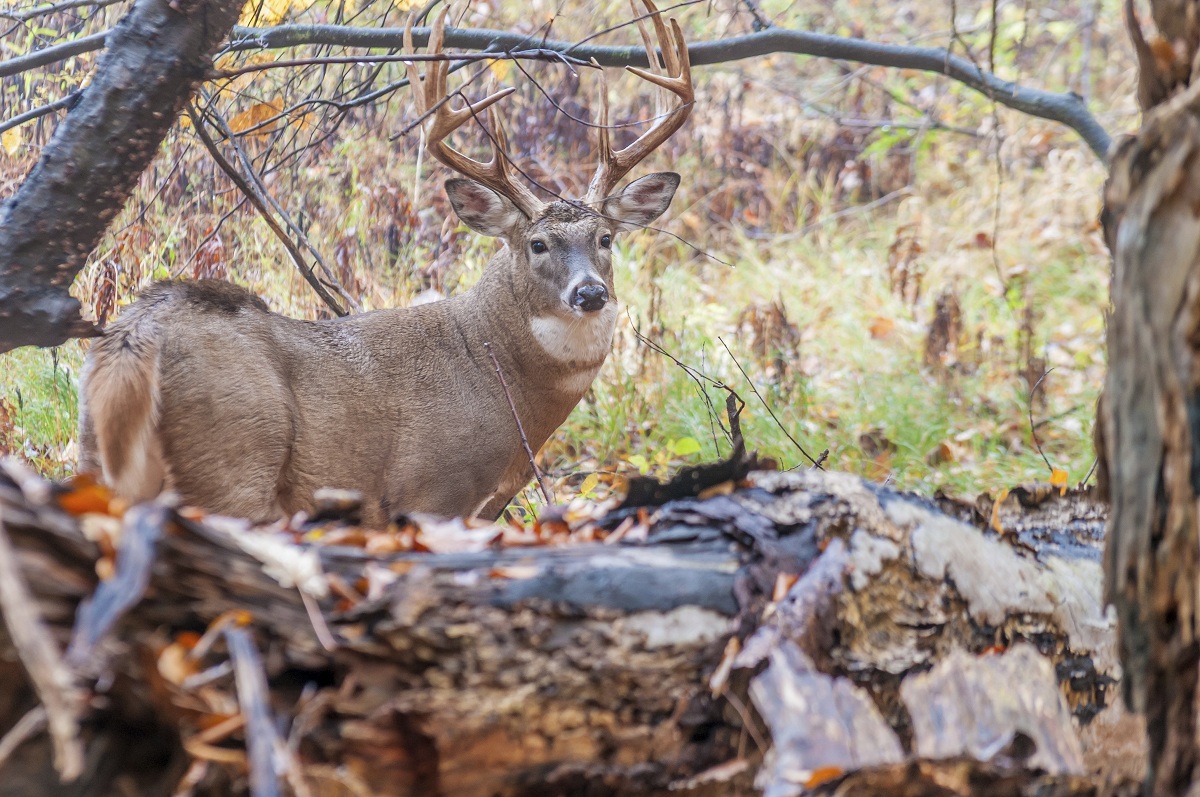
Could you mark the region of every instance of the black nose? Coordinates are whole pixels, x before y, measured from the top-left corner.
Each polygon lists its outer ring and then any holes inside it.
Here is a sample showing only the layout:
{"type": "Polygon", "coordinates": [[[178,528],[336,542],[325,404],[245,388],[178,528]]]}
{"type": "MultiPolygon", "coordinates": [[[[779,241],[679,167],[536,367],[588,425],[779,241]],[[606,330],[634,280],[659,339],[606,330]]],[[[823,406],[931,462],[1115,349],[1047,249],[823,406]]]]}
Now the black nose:
{"type": "Polygon", "coordinates": [[[571,298],[571,306],[586,312],[592,312],[602,309],[608,301],[608,290],[603,284],[589,283],[576,288],[571,298]]]}

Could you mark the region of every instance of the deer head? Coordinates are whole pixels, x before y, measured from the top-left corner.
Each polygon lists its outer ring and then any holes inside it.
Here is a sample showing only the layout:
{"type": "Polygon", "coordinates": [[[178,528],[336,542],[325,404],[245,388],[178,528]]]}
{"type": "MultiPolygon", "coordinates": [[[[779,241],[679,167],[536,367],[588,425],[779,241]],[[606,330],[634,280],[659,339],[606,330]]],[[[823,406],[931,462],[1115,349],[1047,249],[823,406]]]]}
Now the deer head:
{"type": "MultiPolygon", "coordinates": [[[[508,87],[472,104],[453,109],[447,87],[449,61],[432,61],[423,79],[412,61],[406,64],[419,115],[429,117],[426,135],[430,152],[441,162],[465,176],[444,184],[451,203],[462,222],[478,233],[502,239],[510,250],[513,281],[534,309],[535,330],[554,349],[563,326],[577,327],[579,322],[602,321],[610,327],[616,316],[611,251],[616,234],[648,226],[666,210],[680,182],[677,173],[658,173],[645,176],[618,193],[611,193],[619,181],[637,164],[671,136],[688,119],[694,100],[688,53],[679,25],[672,19],[668,30],[652,0],[642,0],[655,28],[665,64],[661,64],[642,19],[638,24],[654,71],[627,67],[631,72],[675,96],[679,103],[669,110],[658,93],[656,123],[627,147],[613,152],[609,135],[607,86],[601,71],[599,142],[599,164],[582,201],[560,198],[546,202],[513,177],[504,130],[495,112],[495,104],[514,91],[508,87]],[[447,137],[467,121],[486,113],[492,154],[488,162],[477,161],[448,146],[447,137]]],[[[441,53],[447,9],[441,10],[432,27],[428,52],[441,53]]],[[[412,52],[412,17],[406,29],[406,52],[412,52]]]]}

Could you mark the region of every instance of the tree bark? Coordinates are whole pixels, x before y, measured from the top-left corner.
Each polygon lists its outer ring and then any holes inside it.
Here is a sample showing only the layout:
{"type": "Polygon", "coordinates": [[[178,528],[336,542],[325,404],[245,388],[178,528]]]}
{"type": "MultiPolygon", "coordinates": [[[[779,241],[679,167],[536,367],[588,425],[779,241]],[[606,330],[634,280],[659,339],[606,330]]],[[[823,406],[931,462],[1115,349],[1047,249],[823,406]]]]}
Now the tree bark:
{"type": "Polygon", "coordinates": [[[1108,326],[1108,371],[1098,430],[1104,467],[1102,477],[1113,500],[1106,552],[1106,593],[1118,611],[1120,655],[1126,675],[1126,698],[1132,708],[1146,714],[1151,792],[1164,795],[1187,793],[1196,774],[1196,695],[1200,661],[1197,621],[1200,562],[1197,498],[1200,493],[1200,270],[1200,224],[1196,216],[1200,190],[1200,83],[1189,85],[1200,37],[1195,21],[1200,2],[1165,0],[1151,4],[1162,48],[1146,42],[1130,1],[1125,9],[1139,62],[1138,100],[1146,116],[1141,131],[1118,144],[1104,198],[1104,231],[1113,256],[1112,311],[1108,326]]]}
{"type": "MultiPolygon", "coordinates": [[[[319,543],[338,535],[327,526],[307,537],[146,505],[126,514],[115,574],[100,583],[94,573],[103,552],[60,507],[72,498],[11,466],[0,477],[0,513],[42,617],[93,699],[82,721],[87,770],[70,792],[57,781],[48,739],[30,738],[0,768],[0,794],[169,794],[187,771],[197,795],[249,793],[250,778],[307,787],[315,795],[749,794],[760,789],[782,795],[849,782],[881,783],[896,764],[925,762],[928,749],[958,756],[948,766],[989,795],[1017,781],[1046,794],[1083,794],[1121,758],[1115,745],[1138,739],[1109,697],[1116,669],[1112,632],[1099,595],[1102,512],[1077,496],[1012,498],[1000,508],[932,504],[835,473],[758,474],[729,496],[671,501],[643,520],[628,510],[597,522],[641,527],[645,540],[624,543],[381,555],[319,543]],[[1035,738],[1040,756],[1029,766],[975,760],[999,754],[981,741],[949,749],[921,707],[932,689],[963,706],[961,723],[939,726],[949,739],[995,741],[1000,752],[1035,738]],[[1018,679],[980,659],[980,676],[956,675],[949,691],[918,680],[934,664],[1024,644],[1018,679]],[[252,678],[246,637],[223,648],[220,632],[242,623],[261,658],[262,680],[252,678]],[[278,739],[286,755],[255,756],[242,725],[278,739]],[[836,707],[845,730],[814,744],[814,729],[828,727],[836,707]],[[366,597],[348,602],[344,585],[366,597]]],[[[38,704],[18,666],[10,663],[0,684],[0,732],[12,730],[38,704]]],[[[84,522],[94,540],[111,520],[90,514],[84,522]]],[[[0,633],[0,662],[16,658],[9,636],[0,633]]]]}
{"type": "Polygon", "coordinates": [[[140,0],[106,40],[107,49],[89,86],[58,127],[30,175],[0,210],[0,352],[24,345],[52,346],[91,333],[92,327],[81,316],[79,302],[68,294],[72,282],[112,219],[121,209],[196,85],[210,66],[210,56],[235,23],[244,0],[140,0]]]}

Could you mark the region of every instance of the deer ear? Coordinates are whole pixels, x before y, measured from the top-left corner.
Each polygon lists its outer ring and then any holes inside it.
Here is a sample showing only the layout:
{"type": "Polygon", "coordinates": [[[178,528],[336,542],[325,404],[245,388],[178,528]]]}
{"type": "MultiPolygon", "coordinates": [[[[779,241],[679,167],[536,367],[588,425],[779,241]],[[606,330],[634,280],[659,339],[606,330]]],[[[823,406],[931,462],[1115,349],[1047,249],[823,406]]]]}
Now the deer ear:
{"type": "Polygon", "coordinates": [[[518,223],[524,219],[523,213],[510,201],[478,182],[468,179],[457,178],[445,181],[445,190],[455,211],[463,223],[473,230],[485,236],[498,237],[507,237],[518,223]]]}
{"type": "Polygon", "coordinates": [[[601,204],[601,212],[604,216],[619,221],[619,231],[629,231],[646,226],[659,217],[667,209],[680,182],[680,175],[670,172],[661,172],[645,176],[628,185],[621,193],[606,198],[601,204]]]}

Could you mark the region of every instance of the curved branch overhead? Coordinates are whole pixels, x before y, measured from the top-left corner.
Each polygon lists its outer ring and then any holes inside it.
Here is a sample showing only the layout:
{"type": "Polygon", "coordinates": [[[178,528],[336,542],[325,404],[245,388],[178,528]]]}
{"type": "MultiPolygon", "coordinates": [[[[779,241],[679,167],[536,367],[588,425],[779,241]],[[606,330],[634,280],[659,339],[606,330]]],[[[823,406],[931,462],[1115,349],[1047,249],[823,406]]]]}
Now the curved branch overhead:
{"type": "MultiPolygon", "coordinates": [[[[1099,159],[1106,161],[1111,137],[1087,109],[1085,101],[1077,94],[1052,92],[1024,87],[982,70],[968,60],[940,48],[889,44],[772,26],[759,32],[712,41],[691,43],[688,48],[692,66],[711,65],[781,53],[813,56],[942,74],[985,94],[996,102],[1033,116],[1059,122],[1075,130],[1099,159]]],[[[334,45],[369,48],[401,47],[404,31],[399,28],[368,29],[333,25],[285,25],[272,28],[234,28],[228,50],[270,49],[308,45],[334,45]]],[[[528,35],[482,29],[446,29],[446,45],[462,49],[508,51],[537,45],[540,49],[557,51],[584,60],[593,59],[603,67],[649,66],[645,51],[637,46],[609,46],[531,39],[528,35]]],[[[428,29],[413,29],[417,46],[423,46],[428,36],[428,29]]]]}
{"type": "MultiPolygon", "coordinates": [[[[774,26],[754,33],[688,45],[691,63],[697,67],[784,53],[822,57],[941,74],[981,92],[996,102],[1033,116],[1059,122],[1076,131],[1097,157],[1106,162],[1111,136],[1088,110],[1082,97],[1073,93],[1057,93],[1026,87],[984,71],[968,60],[940,48],[888,44],[774,26]]],[[[279,49],[310,45],[327,45],[361,48],[400,48],[403,44],[403,28],[366,28],[332,25],[283,25],[271,28],[235,27],[226,50],[279,49]]],[[[522,34],[485,29],[450,28],[446,32],[446,45],[465,50],[494,50],[500,52],[537,46],[541,50],[558,51],[583,60],[594,59],[603,67],[648,66],[645,51],[636,45],[605,46],[552,40],[541,41],[522,34]]],[[[0,77],[52,63],[104,47],[105,32],[1,62],[0,77]]],[[[417,46],[427,45],[429,28],[414,28],[414,41],[417,46]]]]}

